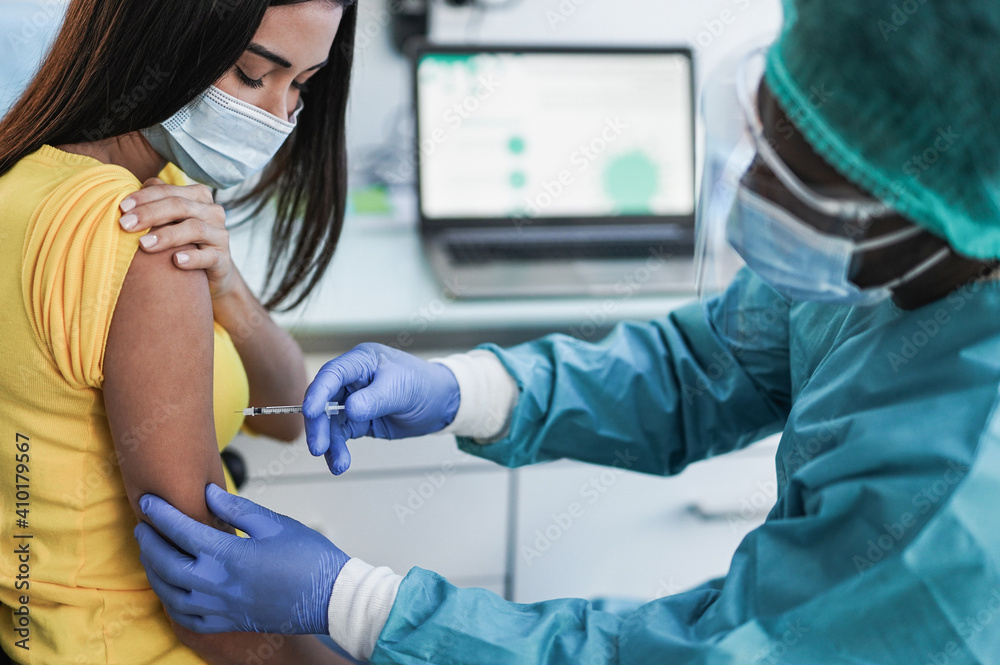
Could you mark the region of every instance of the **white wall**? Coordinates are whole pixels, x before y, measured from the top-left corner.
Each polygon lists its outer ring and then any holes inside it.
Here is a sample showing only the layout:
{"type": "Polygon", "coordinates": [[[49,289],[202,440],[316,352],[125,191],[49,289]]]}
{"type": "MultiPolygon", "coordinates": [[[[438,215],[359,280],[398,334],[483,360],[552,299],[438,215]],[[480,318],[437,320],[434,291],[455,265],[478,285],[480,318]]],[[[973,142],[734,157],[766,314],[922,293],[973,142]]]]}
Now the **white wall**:
{"type": "Polygon", "coordinates": [[[780,23],[781,13],[779,0],[593,0],[512,0],[507,9],[502,8],[486,12],[480,28],[473,23],[466,28],[472,11],[436,4],[431,36],[440,41],[463,41],[467,35],[477,40],[492,43],[534,44],[557,43],[616,45],[689,45],[696,49],[704,71],[731,49],[754,35],[776,31],[780,23]]]}
{"type": "Polygon", "coordinates": [[[11,106],[35,73],[45,50],[61,24],[66,0],[0,0],[0,117],[11,106]]]}

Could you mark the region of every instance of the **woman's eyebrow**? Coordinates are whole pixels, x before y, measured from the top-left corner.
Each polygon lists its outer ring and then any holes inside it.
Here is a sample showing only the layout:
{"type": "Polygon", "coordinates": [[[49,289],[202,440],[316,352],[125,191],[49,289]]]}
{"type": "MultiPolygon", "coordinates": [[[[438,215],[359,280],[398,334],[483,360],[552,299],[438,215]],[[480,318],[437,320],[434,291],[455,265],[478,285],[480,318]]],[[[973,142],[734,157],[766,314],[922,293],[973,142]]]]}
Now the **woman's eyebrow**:
{"type": "MultiPolygon", "coordinates": [[[[264,58],[286,69],[290,69],[293,67],[292,63],[285,58],[262,45],[258,43],[251,43],[247,48],[248,51],[264,58]]],[[[309,68],[305,71],[310,71],[318,69],[326,65],[329,60],[326,60],[321,63],[309,68]]]]}

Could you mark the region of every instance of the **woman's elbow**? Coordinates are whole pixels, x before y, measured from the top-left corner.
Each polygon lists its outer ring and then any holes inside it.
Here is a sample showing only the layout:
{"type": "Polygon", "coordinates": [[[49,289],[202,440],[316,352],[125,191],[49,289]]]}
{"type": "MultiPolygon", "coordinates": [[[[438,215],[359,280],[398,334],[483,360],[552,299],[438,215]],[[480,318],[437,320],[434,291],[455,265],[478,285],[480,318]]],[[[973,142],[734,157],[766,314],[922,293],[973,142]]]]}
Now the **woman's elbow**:
{"type": "Polygon", "coordinates": [[[291,443],[300,439],[304,434],[305,430],[303,417],[296,415],[291,416],[278,416],[268,417],[266,422],[247,422],[246,426],[254,433],[271,438],[284,443],[291,443]]]}
{"type": "Polygon", "coordinates": [[[287,425],[283,425],[280,431],[276,433],[275,437],[280,441],[287,443],[293,443],[302,437],[305,432],[304,422],[300,419],[296,419],[287,425]]]}

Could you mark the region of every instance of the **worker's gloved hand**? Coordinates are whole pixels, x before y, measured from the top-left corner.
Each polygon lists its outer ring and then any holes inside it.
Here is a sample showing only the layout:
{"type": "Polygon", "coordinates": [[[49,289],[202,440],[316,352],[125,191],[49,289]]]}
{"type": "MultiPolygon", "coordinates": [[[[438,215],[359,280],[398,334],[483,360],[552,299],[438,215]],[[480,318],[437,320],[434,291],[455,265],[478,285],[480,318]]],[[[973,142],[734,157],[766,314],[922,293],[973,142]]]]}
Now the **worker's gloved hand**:
{"type": "Polygon", "coordinates": [[[338,476],[350,466],[350,455],[347,445],[348,440],[365,436],[392,439],[412,437],[439,431],[454,421],[460,402],[459,387],[456,378],[448,368],[440,364],[428,362],[401,351],[378,344],[362,344],[351,351],[327,363],[320,371],[306,392],[303,411],[305,417],[308,446],[313,455],[325,455],[331,471],[338,476]],[[324,415],[324,406],[330,400],[346,405],[345,410],[329,418],[324,415]]]}
{"type": "Polygon", "coordinates": [[[206,490],[207,505],[221,520],[249,535],[246,539],[212,528],[188,517],[158,497],[147,494],[139,501],[143,511],[157,530],[178,546],[172,545],[147,524],[141,522],[135,530],[148,580],[172,617],[181,626],[200,633],[243,631],[291,634],[329,634],[328,607],[335,580],[350,557],[317,532],[293,520],[209,484],[206,490]]]}

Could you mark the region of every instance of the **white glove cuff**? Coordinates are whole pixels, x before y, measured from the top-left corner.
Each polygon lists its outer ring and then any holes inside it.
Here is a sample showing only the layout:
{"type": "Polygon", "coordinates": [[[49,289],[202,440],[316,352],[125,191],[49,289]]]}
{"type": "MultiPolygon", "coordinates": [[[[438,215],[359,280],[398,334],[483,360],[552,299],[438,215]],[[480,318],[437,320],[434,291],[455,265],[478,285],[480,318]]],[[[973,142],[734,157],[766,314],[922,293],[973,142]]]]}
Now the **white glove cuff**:
{"type": "Polygon", "coordinates": [[[369,660],[390,613],[403,577],[386,567],[374,567],[357,558],[351,558],[345,565],[335,581],[328,609],[330,637],[354,658],[365,661],[369,660]]]}
{"type": "Polygon", "coordinates": [[[505,435],[518,397],[518,389],[516,383],[494,353],[481,349],[430,361],[445,365],[455,376],[459,385],[460,403],[454,421],[441,431],[475,439],[479,443],[486,443],[500,439],[505,435]]]}

